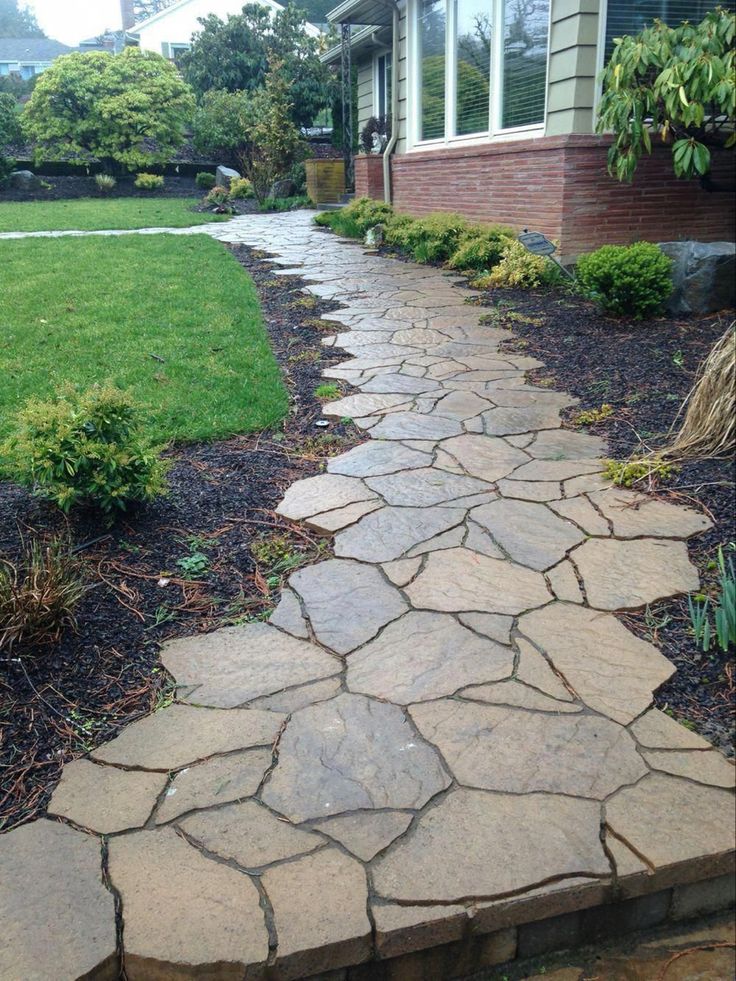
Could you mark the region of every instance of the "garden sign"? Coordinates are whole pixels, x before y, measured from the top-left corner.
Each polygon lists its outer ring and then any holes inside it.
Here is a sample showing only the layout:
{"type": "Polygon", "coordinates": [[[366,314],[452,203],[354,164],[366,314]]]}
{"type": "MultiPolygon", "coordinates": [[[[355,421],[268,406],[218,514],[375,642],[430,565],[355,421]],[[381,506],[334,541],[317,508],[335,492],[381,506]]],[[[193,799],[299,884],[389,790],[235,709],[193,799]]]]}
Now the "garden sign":
{"type": "Polygon", "coordinates": [[[532,254],[548,257],[552,261],[570,278],[574,278],[570,272],[553,256],[556,249],[556,245],[543,234],[538,232],[531,232],[524,228],[524,232],[518,236],[518,241],[532,254]]]}

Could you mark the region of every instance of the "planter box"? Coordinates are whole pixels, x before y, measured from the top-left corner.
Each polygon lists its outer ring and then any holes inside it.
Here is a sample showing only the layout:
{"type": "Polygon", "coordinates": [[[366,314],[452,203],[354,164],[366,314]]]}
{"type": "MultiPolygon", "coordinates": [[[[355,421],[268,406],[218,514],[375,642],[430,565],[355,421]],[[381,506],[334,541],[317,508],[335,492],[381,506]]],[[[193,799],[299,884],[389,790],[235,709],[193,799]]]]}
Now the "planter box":
{"type": "Polygon", "coordinates": [[[345,172],[344,161],[340,159],[310,159],[305,162],[306,177],[308,194],[315,204],[338,203],[345,192],[345,172]]]}

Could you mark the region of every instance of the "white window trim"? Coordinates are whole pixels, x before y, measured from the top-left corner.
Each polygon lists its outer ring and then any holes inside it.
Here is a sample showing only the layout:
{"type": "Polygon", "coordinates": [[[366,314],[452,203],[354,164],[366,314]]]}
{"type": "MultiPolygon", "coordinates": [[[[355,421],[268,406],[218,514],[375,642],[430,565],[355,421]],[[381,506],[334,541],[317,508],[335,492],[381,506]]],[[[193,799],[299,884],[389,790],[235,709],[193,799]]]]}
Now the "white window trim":
{"type": "MultiPolygon", "coordinates": [[[[496,23],[502,23],[502,16],[494,20],[491,59],[490,100],[490,130],[479,133],[450,136],[429,140],[421,139],[421,90],[418,18],[419,0],[407,0],[407,152],[419,152],[446,148],[479,145],[543,136],[546,129],[548,102],[553,0],[549,3],[544,105],[541,122],[517,127],[500,127],[502,107],[502,76],[503,32],[494,28],[496,23]]],[[[456,112],[456,72],[451,69],[451,60],[446,49],[445,134],[453,132],[456,112]]],[[[454,37],[456,12],[454,0],[446,0],[447,36],[454,37]]],[[[504,0],[489,0],[496,16],[502,12],[504,0]]]]}

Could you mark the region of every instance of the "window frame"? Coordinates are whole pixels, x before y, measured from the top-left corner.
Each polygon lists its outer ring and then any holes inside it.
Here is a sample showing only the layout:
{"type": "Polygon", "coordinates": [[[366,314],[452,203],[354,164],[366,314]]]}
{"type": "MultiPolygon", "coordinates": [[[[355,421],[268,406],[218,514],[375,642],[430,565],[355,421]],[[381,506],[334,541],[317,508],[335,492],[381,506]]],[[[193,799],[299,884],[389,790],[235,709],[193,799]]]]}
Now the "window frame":
{"type": "Polygon", "coordinates": [[[421,103],[420,39],[418,25],[421,0],[408,0],[406,9],[407,23],[407,93],[408,97],[407,126],[407,150],[431,150],[446,147],[457,147],[507,141],[534,135],[543,135],[546,127],[549,92],[549,77],[553,0],[549,2],[547,26],[547,46],[545,74],[544,107],[541,122],[513,127],[502,127],[503,61],[503,16],[505,0],[489,0],[492,16],[493,31],[491,53],[489,105],[489,129],[475,133],[459,135],[455,134],[457,83],[456,33],[457,22],[456,0],[446,0],[446,39],[452,39],[452,45],[446,44],[445,59],[445,136],[432,139],[423,139],[421,133],[422,118],[421,103]]]}
{"type": "Polygon", "coordinates": [[[387,77],[391,70],[391,48],[386,48],[375,53],[373,57],[372,73],[373,95],[373,115],[379,119],[382,115],[390,116],[391,112],[391,100],[389,94],[389,88],[387,84],[387,77]],[[382,114],[380,104],[380,60],[384,58],[384,94],[386,102],[385,110],[382,114]]]}

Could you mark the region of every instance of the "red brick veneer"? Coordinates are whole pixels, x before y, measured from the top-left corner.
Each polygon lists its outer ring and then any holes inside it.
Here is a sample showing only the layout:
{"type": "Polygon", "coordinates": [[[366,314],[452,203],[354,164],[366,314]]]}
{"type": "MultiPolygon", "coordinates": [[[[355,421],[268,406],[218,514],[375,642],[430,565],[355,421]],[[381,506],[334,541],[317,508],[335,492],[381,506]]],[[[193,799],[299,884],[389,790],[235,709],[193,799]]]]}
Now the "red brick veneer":
{"type": "Polygon", "coordinates": [[[374,154],[359,154],[354,159],[355,187],[356,197],[369,197],[376,200],[384,200],[383,156],[374,154]]]}

